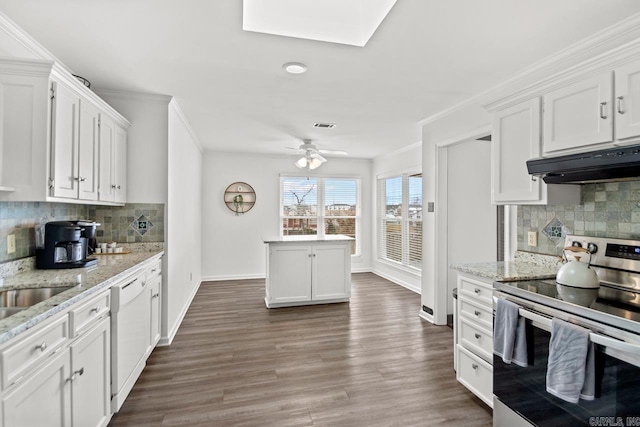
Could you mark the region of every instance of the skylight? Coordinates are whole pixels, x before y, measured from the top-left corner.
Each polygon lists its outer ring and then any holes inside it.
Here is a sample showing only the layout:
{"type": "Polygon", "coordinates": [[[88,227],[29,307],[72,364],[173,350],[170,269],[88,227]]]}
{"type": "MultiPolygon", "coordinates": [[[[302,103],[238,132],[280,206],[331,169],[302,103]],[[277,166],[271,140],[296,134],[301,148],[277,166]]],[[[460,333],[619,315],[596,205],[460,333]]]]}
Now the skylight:
{"type": "Polygon", "coordinates": [[[243,30],[248,31],[329,42],[364,47],[396,2],[396,0],[243,0],[243,30]]]}

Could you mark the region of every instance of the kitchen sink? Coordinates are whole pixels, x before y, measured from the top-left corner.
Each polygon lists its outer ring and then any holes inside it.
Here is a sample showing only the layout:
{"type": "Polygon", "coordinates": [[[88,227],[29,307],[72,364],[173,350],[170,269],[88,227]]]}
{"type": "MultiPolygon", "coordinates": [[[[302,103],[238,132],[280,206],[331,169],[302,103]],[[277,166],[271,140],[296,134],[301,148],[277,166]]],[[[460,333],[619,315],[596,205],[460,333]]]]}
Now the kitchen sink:
{"type": "Polygon", "coordinates": [[[26,307],[0,307],[0,320],[4,319],[8,317],[21,311],[26,309],[26,307]]]}
{"type": "MultiPolygon", "coordinates": [[[[15,289],[0,291],[0,309],[7,312],[13,311],[6,309],[26,308],[52,297],[62,292],[71,288],[73,286],[64,286],[60,287],[47,287],[35,288],[15,289]]],[[[14,313],[3,316],[6,317],[14,313]]],[[[3,318],[1,314],[0,313],[0,318],[3,318]]]]}

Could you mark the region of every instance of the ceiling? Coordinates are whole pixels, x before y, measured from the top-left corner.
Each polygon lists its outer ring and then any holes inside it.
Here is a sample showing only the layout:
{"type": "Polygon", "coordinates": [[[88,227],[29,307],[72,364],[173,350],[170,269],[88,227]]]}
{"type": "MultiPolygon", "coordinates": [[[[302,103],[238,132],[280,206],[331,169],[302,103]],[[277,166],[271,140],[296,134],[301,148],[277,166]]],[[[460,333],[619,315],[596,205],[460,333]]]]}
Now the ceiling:
{"type": "Polygon", "coordinates": [[[90,80],[93,88],[151,93],[175,96],[204,148],[209,150],[285,154],[292,153],[286,147],[298,147],[302,138],[311,138],[320,149],[345,150],[354,158],[373,158],[420,141],[420,130],[417,122],[496,85],[530,65],[594,33],[640,11],[639,0],[398,0],[365,47],[361,47],[242,31],[242,0],[0,0],[0,10],[35,38],[75,73],[90,80]],[[289,61],[304,62],[309,68],[305,74],[289,75],[281,67],[289,61]],[[334,129],[313,129],[313,122],[337,123],[334,129]]]}

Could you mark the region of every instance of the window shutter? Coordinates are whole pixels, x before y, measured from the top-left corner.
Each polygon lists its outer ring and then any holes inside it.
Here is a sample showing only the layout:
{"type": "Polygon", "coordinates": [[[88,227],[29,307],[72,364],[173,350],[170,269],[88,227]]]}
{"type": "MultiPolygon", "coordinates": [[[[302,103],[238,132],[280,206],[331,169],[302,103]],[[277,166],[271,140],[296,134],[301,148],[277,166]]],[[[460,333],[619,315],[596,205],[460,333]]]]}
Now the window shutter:
{"type": "Polygon", "coordinates": [[[402,263],[403,234],[402,231],[403,226],[402,221],[402,177],[385,178],[382,182],[380,199],[383,203],[382,213],[379,225],[379,235],[381,236],[380,257],[389,260],[402,263]]]}
{"type": "Polygon", "coordinates": [[[420,269],[422,265],[422,218],[422,174],[408,176],[408,240],[408,265],[420,269]]]}
{"type": "Polygon", "coordinates": [[[379,208],[377,219],[378,243],[378,258],[421,270],[422,261],[422,174],[405,175],[379,179],[377,193],[379,208]]]}

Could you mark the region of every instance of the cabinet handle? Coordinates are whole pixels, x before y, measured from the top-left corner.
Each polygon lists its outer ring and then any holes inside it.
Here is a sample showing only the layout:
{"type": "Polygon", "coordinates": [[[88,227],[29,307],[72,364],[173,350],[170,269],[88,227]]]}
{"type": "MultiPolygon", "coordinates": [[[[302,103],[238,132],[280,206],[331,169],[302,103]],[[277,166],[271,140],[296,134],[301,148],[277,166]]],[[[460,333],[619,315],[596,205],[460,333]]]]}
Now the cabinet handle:
{"type": "Polygon", "coordinates": [[[116,185],[118,186],[116,187],[118,190],[122,188],[121,187],[120,185],[116,185]]]}
{"type": "Polygon", "coordinates": [[[90,314],[94,313],[98,313],[99,309],[98,307],[94,307],[96,308],[92,308],[90,311],[90,314]]]}
{"type": "Polygon", "coordinates": [[[112,184],[111,187],[112,189],[116,189],[116,185],[114,184],[112,184]]]}
{"type": "Polygon", "coordinates": [[[480,294],[481,290],[479,288],[475,288],[474,291],[476,294],[480,294]]]}
{"type": "Polygon", "coordinates": [[[624,108],[623,105],[623,96],[619,96],[618,98],[617,96],[617,110],[619,114],[625,114],[624,108]]]}
{"type": "Polygon", "coordinates": [[[82,376],[84,372],[84,368],[80,368],[82,369],[77,370],[72,373],[71,377],[67,379],[67,382],[71,382],[75,380],[77,376],[82,376]]]}
{"type": "Polygon", "coordinates": [[[155,273],[157,271],[155,268],[151,270],[151,273],[155,273]]]}
{"type": "Polygon", "coordinates": [[[536,177],[535,176],[531,176],[531,180],[532,182],[536,182],[538,181],[536,177]]]}
{"type": "Polygon", "coordinates": [[[474,313],[476,316],[480,316],[481,312],[477,310],[475,310],[474,313]]]}
{"type": "Polygon", "coordinates": [[[43,344],[38,345],[34,348],[39,349],[43,352],[47,349],[47,343],[45,342],[41,343],[43,344]]]}
{"type": "Polygon", "coordinates": [[[476,339],[480,339],[481,337],[481,335],[477,333],[475,333],[475,337],[476,339]]]}
{"type": "Polygon", "coordinates": [[[472,363],[472,367],[475,371],[476,370],[478,369],[478,365],[474,363],[473,365],[472,363]]]}
{"type": "Polygon", "coordinates": [[[158,298],[159,297],[159,293],[155,293],[157,294],[154,294],[153,293],[152,298],[158,298]]]}
{"type": "Polygon", "coordinates": [[[606,108],[607,102],[601,102],[600,105],[600,118],[603,119],[607,119],[606,110],[606,108]]]}

